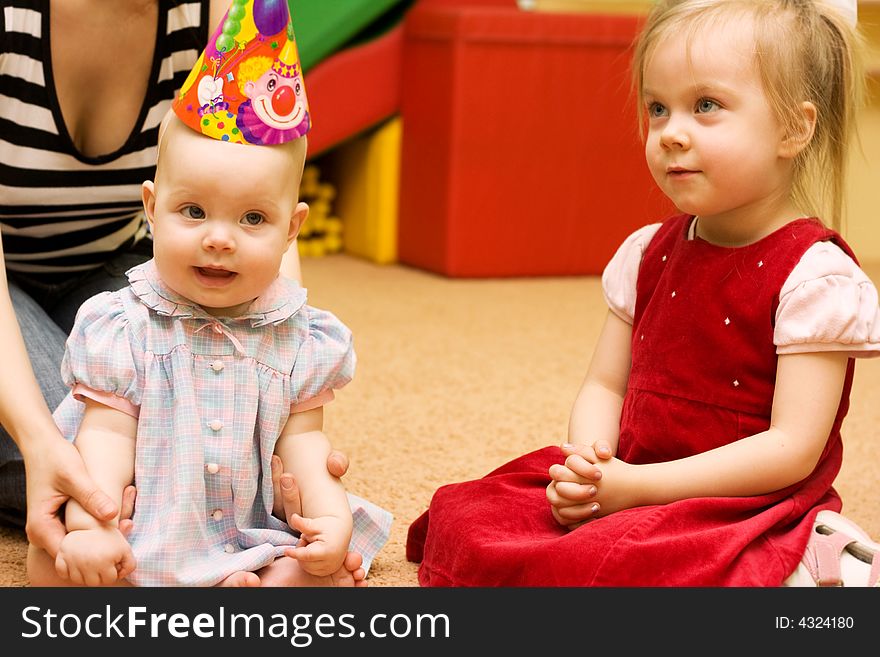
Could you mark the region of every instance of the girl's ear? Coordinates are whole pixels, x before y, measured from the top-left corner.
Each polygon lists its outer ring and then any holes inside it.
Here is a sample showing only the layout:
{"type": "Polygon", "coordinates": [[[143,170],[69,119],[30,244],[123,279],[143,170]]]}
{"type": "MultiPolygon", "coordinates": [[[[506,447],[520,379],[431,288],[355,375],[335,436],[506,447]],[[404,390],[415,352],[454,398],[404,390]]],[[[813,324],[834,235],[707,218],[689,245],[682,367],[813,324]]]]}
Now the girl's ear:
{"type": "Polygon", "coordinates": [[[810,142],[815,132],[817,117],[817,110],[814,104],[809,101],[803,101],[799,108],[800,111],[793,131],[786,135],[781,142],[779,154],[782,158],[792,159],[798,156],[810,142]]]}
{"type": "Polygon", "coordinates": [[[295,240],[303,224],[307,219],[309,212],[309,206],[304,202],[298,202],[291,216],[289,227],[288,242],[288,246],[295,240]]]}
{"type": "Polygon", "coordinates": [[[142,187],[142,201],[144,208],[144,210],[151,232],[154,228],[154,221],[155,205],[156,199],[154,185],[153,181],[148,180],[143,182],[142,187]]]}

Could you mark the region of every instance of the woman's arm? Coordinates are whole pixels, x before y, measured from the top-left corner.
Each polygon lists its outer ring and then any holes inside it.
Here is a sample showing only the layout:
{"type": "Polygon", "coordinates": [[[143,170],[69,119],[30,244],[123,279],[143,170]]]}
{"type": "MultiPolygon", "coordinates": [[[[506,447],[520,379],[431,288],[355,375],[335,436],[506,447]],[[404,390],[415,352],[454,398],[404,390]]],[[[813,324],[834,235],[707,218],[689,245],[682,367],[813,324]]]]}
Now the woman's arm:
{"type": "Polygon", "coordinates": [[[0,422],[13,438],[24,458],[27,476],[27,533],[29,541],[54,556],[66,532],[58,514],[59,509],[71,498],[78,500],[90,514],[99,519],[107,520],[115,516],[118,509],[111,499],[104,494],[89,477],[76,448],[62,437],[43,398],[31,366],[9,294],[1,238],[0,241],[0,344],[3,344],[3,365],[0,369],[0,422]]]}
{"type": "Polygon", "coordinates": [[[217,28],[231,5],[230,0],[210,0],[209,11],[208,34],[209,38],[217,28]]]}
{"type": "Polygon", "coordinates": [[[301,284],[303,280],[302,275],[298,247],[298,243],[295,238],[283,256],[280,269],[281,276],[294,280],[301,284]]]}

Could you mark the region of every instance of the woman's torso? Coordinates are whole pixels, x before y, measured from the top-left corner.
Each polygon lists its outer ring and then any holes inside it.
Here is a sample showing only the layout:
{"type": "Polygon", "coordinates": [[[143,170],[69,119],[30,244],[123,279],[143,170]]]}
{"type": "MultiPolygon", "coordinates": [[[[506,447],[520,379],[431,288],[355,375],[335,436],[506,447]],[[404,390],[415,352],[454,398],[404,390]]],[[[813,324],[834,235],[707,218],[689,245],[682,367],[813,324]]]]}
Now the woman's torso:
{"type": "Polygon", "coordinates": [[[153,178],[159,122],[207,41],[208,0],[112,3],[112,7],[83,0],[3,0],[2,27],[0,34],[0,223],[7,270],[55,280],[94,268],[137,241],[146,232],[140,198],[141,182],[153,178]]]}

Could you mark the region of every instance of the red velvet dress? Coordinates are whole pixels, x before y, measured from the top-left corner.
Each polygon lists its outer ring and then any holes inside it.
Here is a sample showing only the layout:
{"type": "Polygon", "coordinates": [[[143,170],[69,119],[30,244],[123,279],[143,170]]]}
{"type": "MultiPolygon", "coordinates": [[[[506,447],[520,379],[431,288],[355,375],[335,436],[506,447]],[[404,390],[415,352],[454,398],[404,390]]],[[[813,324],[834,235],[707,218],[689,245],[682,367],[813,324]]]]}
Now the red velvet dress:
{"type": "MultiPolygon", "coordinates": [[[[667,504],[627,509],[587,523],[570,533],[555,523],[545,496],[549,465],[563,461],[558,447],[547,447],[514,460],[478,480],[443,486],[436,491],[428,509],[409,527],[407,558],[419,563],[419,583],[424,586],[778,586],[795,569],[804,551],[816,512],[822,509],[841,510],[841,501],[832,485],[842,462],[841,424],[847,411],[854,361],[850,359],[839,409],[823,453],[814,471],[804,480],[785,489],[759,496],[694,498],[667,504]]],[[[768,429],[778,360],[772,333],[780,289],[807,249],[817,241],[832,240],[855,259],[841,237],[812,219],[798,219],[752,245],[736,248],[718,247],[698,238],[686,239],[691,217],[677,216],[665,221],[645,250],[638,275],[632,346],[632,367],[622,413],[618,457],[630,463],[662,462],[696,454],[768,429]]]]}

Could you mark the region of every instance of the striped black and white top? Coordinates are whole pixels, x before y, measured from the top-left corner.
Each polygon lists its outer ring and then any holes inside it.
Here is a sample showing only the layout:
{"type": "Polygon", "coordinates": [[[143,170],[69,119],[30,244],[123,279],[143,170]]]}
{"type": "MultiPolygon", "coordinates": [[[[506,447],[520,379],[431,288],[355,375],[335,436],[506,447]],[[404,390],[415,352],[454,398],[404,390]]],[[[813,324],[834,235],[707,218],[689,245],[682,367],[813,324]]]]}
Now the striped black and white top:
{"type": "Polygon", "coordinates": [[[0,223],[7,270],[53,280],[95,268],[131,246],[147,233],[141,202],[141,183],[154,175],[159,123],[207,42],[208,0],[160,0],[156,46],[149,87],[134,129],[123,146],[115,152],[97,157],[86,157],[77,151],[66,129],[55,92],[49,48],[49,0],[0,0],[0,205],[0,223]]]}

